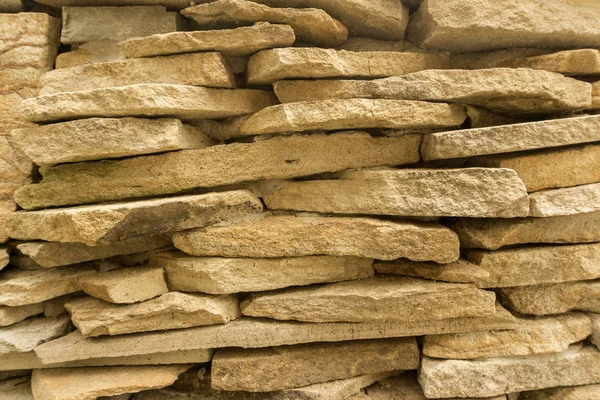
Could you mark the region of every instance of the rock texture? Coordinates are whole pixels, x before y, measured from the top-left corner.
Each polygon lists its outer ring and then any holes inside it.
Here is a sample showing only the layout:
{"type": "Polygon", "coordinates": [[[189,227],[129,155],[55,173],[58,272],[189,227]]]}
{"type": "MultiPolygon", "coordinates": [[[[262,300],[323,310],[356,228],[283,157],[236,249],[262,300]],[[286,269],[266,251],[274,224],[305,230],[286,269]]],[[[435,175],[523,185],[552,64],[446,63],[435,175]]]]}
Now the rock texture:
{"type": "Polygon", "coordinates": [[[8,265],[10,259],[9,250],[6,248],[0,247],[0,270],[1,270],[6,266],[8,265]]]}
{"type": "Polygon", "coordinates": [[[489,279],[490,274],[482,268],[465,260],[461,259],[455,262],[446,264],[439,264],[432,262],[416,262],[405,259],[400,259],[392,261],[376,261],[373,266],[378,274],[390,274],[417,277],[438,281],[462,283],[475,283],[484,282],[489,279]]]}
{"type": "Polygon", "coordinates": [[[592,335],[590,341],[594,344],[600,349],[600,314],[594,313],[590,314],[588,314],[591,319],[592,325],[592,335]]]}
{"type": "Polygon", "coordinates": [[[600,183],[584,185],[569,188],[563,188],[537,192],[530,195],[530,216],[539,217],[549,217],[571,215],[600,211],[600,183]]]}
{"type": "Polygon", "coordinates": [[[20,306],[11,307],[5,306],[0,306],[0,327],[9,326],[21,321],[25,320],[26,318],[40,314],[44,313],[44,305],[41,303],[37,303],[35,304],[26,305],[20,306]]]}
{"type": "Polygon", "coordinates": [[[72,327],[69,317],[63,316],[54,318],[41,318],[29,319],[11,326],[0,329],[0,354],[15,353],[23,353],[33,351],[38,345],[69,333],[72,327]]]}
{"type": "Polygon", "coordinates": [[[600,74],[600,50],[592,49],[579,49],[577,50],[570,50],[544,55],[533,56],[524,58],[520,58],[514,61],[513,65],[517,67],[523,67],[543,70],[560,73],[569,76],[596,76],[600,74]]]}
{"type": "Polygon", "coordinates": [[[591,399],[600,396],[600,384],[590,385],[571,387],[557,388],[553,388],[536,391],[526,392],[522,393],[521,396],[523,400],[580,400],[591,399]]]}
{"type": "Polygon", "coordinates": [[[77,45],[71,45],[71,51],[59,54],[56,59],[55,68],[57,69],[73,67],[78,65],[114,61],[124,60],[125,56],[118,44],[120,42],[113,40],[99,40],[101,41],[96,41],[84,43],[77,45]]]}

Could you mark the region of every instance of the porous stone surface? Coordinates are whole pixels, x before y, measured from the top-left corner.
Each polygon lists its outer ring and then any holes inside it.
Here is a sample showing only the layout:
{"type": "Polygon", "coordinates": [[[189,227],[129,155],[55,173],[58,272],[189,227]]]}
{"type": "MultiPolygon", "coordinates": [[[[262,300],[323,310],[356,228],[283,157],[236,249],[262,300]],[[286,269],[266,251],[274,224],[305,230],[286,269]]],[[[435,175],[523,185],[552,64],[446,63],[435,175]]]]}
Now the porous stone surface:
{"type": "Polygon", "coordinates": [[[44,313],[44,305],[41,303],[12,307],[8,306],[0,306],[0,327],[9,326],[21,321],[25,320],[26,318],[40,314],[44,313]]]}
{"type": "Polygon", "coordinates": [[[600,396],[600,384],[593,385],[587,385],[571,387],[564,387],[544,389],[543,390],[526,392],[521,393],[520,399],[527,400],[580,400],[591,399],[600,396]]]}
{"type": "Polygon", "coordinates": [[[600,183],[577,186],[568,188],[553,189],[537,192],[530,195],[530,216],[537,217],[548,217],[572,215],[600,211],[600,183]]]}
{"type": "Polygon", "coordinates": [[[351,36],[341,45],[335,48],[337,50],[343,50],[356,52],[365,51],[416,51],[416,47],[411,47],[410,43],[404,40],[387,40],[375,39],[368,37],[351,36]]]}
{"type": "Polygon", "coordinates": [[[0,270],[7,266],[10,260],[9,248],[3,248],[5,247],[0,246],[0,270]]]}
{"type": "Polygon", "coordinates": [[[600,74],[600,50],[594,49],[579,49],[577,50],[568,50],[544,55],[540,55],[517,59],[512,63],[516,67],[523,67],[549,71],[558,73],[569,76],[596,76],[600,74]]]}
{"type": "Polygon", "coordinates": [[[550,54],[559,50],[551,48],[521,47],[514,47],[502,49],[487,51],[451,53],[450,58],[451,68],[460,69],[477,69],[500,68],[513,68],[515,60],[523,58],[545,54],[550,54]]]}
{"type": "Polygon", "coordinates": [[[0,381],[0,393],[2,393],[3,398],[7,400],[34,400],[31,390],[30,380],[30,376],[20,376],[0,381]]]}
{"type": "Polygon", "coordinates": [[[484,282],[489,279],[490,273],[482,268],[463,259],[447,264],[438,264],[434,262],[417,262],[405,259],[400,259],[392,261],[376,261],[373,265],[376,272],[380,274],[390,274],[417,277],[438,281],[461,283],[475,283],[484,282]]]}
{"type": "Polygon", "coordinates": [[[65,335],[71,331],[72,326],[69,317],[64,316],[53,318],[39,318],[29,319],[11,326],[0,329],[0,354],[15,353],[23,353],[32,351],[40,344],[65,335]]]}
{"type": "Polygon", "coordinates": [[[55,66],[56,69],[67,68],[85,64],[124,60],[125,56],[118,44],[119,42],[115,40],[100,40],[80,44],[78,45],[71,45],[71,51],[59,54],[56,59],[55,66]]]}
{"type": "Polygon", "coordinates": [[[590,341],[594,344],[600,349],[600,314],[596,313],[591,313],[587,315],[590,317],[592,324],[592,335],[590,339],[590,341]]]}
{"type": "Polygon", "coordinates": [[[44,4],[56,8],[61,8],[67,6],[75,7],[96,6],[137,6],[141,5],[148,6],[152,6],[161,5],[170,9],[179,10],[189,5],[189,1],[179,0],[105,0],[44,0],[39,4],[44,4]]]}

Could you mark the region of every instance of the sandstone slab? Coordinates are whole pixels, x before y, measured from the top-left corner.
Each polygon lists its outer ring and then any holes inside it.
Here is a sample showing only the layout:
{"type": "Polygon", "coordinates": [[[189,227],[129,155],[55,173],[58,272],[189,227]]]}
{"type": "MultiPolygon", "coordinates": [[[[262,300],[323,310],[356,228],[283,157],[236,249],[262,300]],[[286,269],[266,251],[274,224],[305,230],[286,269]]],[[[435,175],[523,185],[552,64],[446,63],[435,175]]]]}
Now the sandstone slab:
{"type": "Polygon", "coordinates": [[[348,36],[348,30],[341,22],[328,15],[325,11],[318,9],[274,8],[251,1],[241,0],[219,0],[189,7],[181,11],[182,15],[192,20],[203,29],[216,29],[251,24],[264,21],[272,23],[289,25],[294,31],[296,37],[299,41],[311,43],[325,47],[335,47],[344,42],[348,36]]]}
{"type": "Polygon", "coordinates": [[[592,323],[592,335],[590,340],[594,344],[600,349],[600,314],[596,313],[590,313],[592,314],[588,314],[591,319],[592,323]]]}
{"type": "Polygon", "coordinates": [[[78,45],[71,45],[71,51],[59,54],[56,59],[55,67],[56,69],[67,68],[85,64],[124,60],[125,56],[118,44],[120,42],[113,40],[102,40],[98,41],[89,42],[78,45]]]}
{"type": "Polygon", "coordinates": [[[371,136],[364,132],[344,132],[327,135],[322,134],[279,137],[253,143],[237,143],[197,150],[191,150],[115,161],[75,164],[42,169],[43,183],[22,188],[15,195],[20,205],[27,209],[69,204],[78,204],[179,192],[200,187],[205,188],[263,179],[288,178],[347,169],[410,164],[419,161],[418,147],[421,139],[417,134],[391,138],[371,136]]]}
{"type": "Polygon", "coordinates": [[[267,84],[284,79],[305,78],[330,78],[334,77],[347,78],[355,77],[368,78],[377,78],[402,75],[427,69],[441,69],[449,67],[448,55],[429,53],[391,52],[359,52],[337,51],[332,49],[310,48],[286,48],[280,49],[264,50],[252,56],[248,64],[248,83],[253,85],[267,84]]]}
{"type": "Polygon", "coordinates": [[[19,12],[24,11],[24,4],[20,1],[22,0],[3,0],[0,4],[0,12],[3,13],[15,13],[19,12]]]}
{"type": "Polygon", "coordinates": [[[39,4],[44,4],[56,8],[61,8],[67,6],[74,7],[97,6],[141,6],[139,5],[148,6],[152,6],[161,5],[171,9],[179,10],[189,5],[189,1],[179,0],[105,0],[44,0],[39,4]]]}
{"type": "Polygon", "coordinates": [[[569,76],[583,76],[592,75],[590,76],[600,75],[600,50],[594,49],[580,49],[576,50],[568,50],[550,54],[533,56],[524,58],[520,58],[514,61],[513,65],[516,67],[530,68],[554,72],[569,76]]]}
{"type": "Polygon", "coordinates": [[[434,133],[425,136],[421,148],[421,155],[425,161],[433,160],[470,157],[476,156],[565,146],[600,141],[600,116],[585,116],[581,117],[559,119],[473,129],[434,133]]]}
{"type": "Polygon", "coordinates": [[[31,390],[30,377],[28,376],[21,376],[23,377],[18,377],[0,381],[0,399],[5,400],[34,400],[31,390]]]}
{"type": "Polygon", "coordinates": [[[416,47],[411,47],[411,43],[404,40],[387,40],[375,39],[368,37],[363,37],[351,36],[343,44],[335,48],[337,50],[343,50],[356,52],[365,51],[395,51],[399,52],[406,51],[416,51],[416,47]]]}
{"type": "Polygon", "coordinates": [[[569,0],[560,0],[549,3],[542,0],[536,0],[527,4],[517,1],[499,3],[488,0],[480,0],[470,3],[466,11],[462,6],[462,2],[458,0],[428,0],[421,5],[416,13],[412,16],[407,32],[409,39],[424,47],[455,52],[492,50],[516,47],[538,47],[571,48],[600,47],[600,29],[596,23],[596,17],[600,11],[600,5],[593,0],[585,0],[574,10],[569,0]]]}
{"type": "Polygon", "coordinates": [[[416,369],[419,364],[419,351],[415,338],[404,338],[330,343],[318,343],[260,349],[221,349],[216,352],[213,360],[211,372],[211,386],[218,390],[240,390],[252,392],[265,392],[292,388],[365,374],[403,369],[416,369]],[[288,368],[293,362],[294,368],[288,368]]]}
{"type": "Polygon", "coordinates": [[[9,326],[21,321],[25,320],[26,318],[40,314],[44,313],[44,305],[40,303],[33,304],[20,306],[11,307],[7,306],[0,306],[0,327],[9,326]]]}
{"type": "Polygon", "coordinates": [[[37,239],[62,242],[76,242],[88,245],[103,244],[145,236],[193,228],[262,211],[262,202],[247,190],[181,196],[161,199],[141,200],[123,203],[83,206],[73,208],[55,209],[26,212],[18,212],[10,214],[8,221],[10,236],[16,239],[31,240],[37,239]]]}
{"type": "Polygon", "coordinates": [[[366,258],[319,256],[266,259],[246,258],[194,257],[176,252],[169,252],[155,255],[151,257],[150,265],[164,268],[168,281],[170,290],[190,292],[201,292],[215,294],[222,294],[271,290],[286,287],[367,278],[373,276],[372,260],[366,258]]]}
{"type": "Polygon", "coordinates": [[[283,185],[280,189],[263,197],[267,208],[274,210],[289,210],[325,213],[388,215],[405,216],[454,216],[507,218],[527,216],[529,210],[527,193],[523,184],[514,171],[507,169],[470,168],[466,169],[421,169],[369,170],[345,172],[338,175],[340,179],[291,182],[283,185]]]}
{"type": "Polygon", "coordinates": [[[496,50],[458,53],[453,53],[449,56],[452,69],[477,69],[500,68],[515,68],[514,62],[518,59],[545,54],[549,54],[558,51],[557,49],[547,48],[525,47],[515,47],[496,50]]]}
{"type": "Polygon", "coordinates": [[[8,265],[10,260],[10,256],[9,249],[4,247],[0,246],[0,270],[1,270],[8,265]]]}
{"type": "Polygon", "coordinates": [[[445,264],[439,264],[432,262],[416,262],[405,259],[400,259],[392,261],[376,261],[373,265],[376,272],[380,274],[390,274],[417,277],[438,281],[461,283],[477,283],[486,281],[489,277],[489,273],[482,268],[463,259],[460,259],[456,262],[445,264]]]}
{"type": "Polygon", "coordinates": [[[530,216],[537,217],[548,217],[572,215],[600,211],[600,183],[594,183],[575,187],[546,190],[534,193],[529,196],[530,204],[530,216]]]}
{"type": "Polygon", "coordinates": [[[23,353],[33,351],[38,345],[61,336],[65,335],[71,331],[72,326],[68,316],[53,318],[39,318],[29,319],[11,326],[0,329],[0,354],[15,353],[23,353]]]}
{"type": "Polygon", "coordinates": [[[520,399],[527,400],[578,400],[593,399],[600,396],[600,384],[588,385],[572,387],[563,387],[546,389],[537,391],[533,391],[521,393],[520,399]]]}
{"type": "Polygon", "coordinates": [[[46,122],[95,117],[123,117],[130,116],[153,117],[173,117],[184,120],[212,118],[223,118],[249,114],[276,103],[275,95],[267,91],[244,89],[231,90],[179,85],[150,84],[139,84],[130,86],[94,89],[77,92],[58,93],[29,99],[22,102],[22,110],[24,118],[36,122],[46,122]]]}

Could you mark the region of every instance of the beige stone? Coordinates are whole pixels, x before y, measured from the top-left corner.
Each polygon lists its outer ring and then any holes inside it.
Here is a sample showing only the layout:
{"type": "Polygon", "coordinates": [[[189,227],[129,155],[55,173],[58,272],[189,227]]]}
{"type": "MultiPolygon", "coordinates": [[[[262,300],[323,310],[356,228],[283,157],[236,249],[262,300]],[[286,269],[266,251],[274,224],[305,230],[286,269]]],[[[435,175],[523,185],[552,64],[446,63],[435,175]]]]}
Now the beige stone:
{"type": "Polygon", "coordinates": [[[594,344],[600,349],[600,314],[594,313],[590,313],[592,314],[588,314],[591,319],[592,325],[592,335],[590,339],[590,341],[594,344]]]}
{"type": "Polygon", "coordinates": [[[366,374],[403,369],[416,369],[419,364],[419,351],[415,338],[405,338],[401,339],[386,339],[332,343],[318,343],[260,349],[219,349],[215,354],[211,370],[211,386],[218,390],[240,390],[252,392],[263,392],[293,388],[366,374]],[[293,362],[294,368],[288,368],[293,362]]]}
{"type": "Polygon", "coordinates": [[[56,8],[60,8],[68,6],[73,7],[98,6],[138,6],[142,5],[147,6],[152,6],[161,5],[171,9],[179,10],[189,5],[189,1],[185,0],[117,0],[42,0],[39,4],[44,4],[56,8]]]}
{"type": "Polygon", "coordinates": [[[12,378],[11,379],[0,381],[0,400],[34,400],[31,390],[30,380],[30,376],[24,376],[20,377],[12,378]]]}
{"type": "Polygon", "coordinates": [[[454,52],[479,51],[517,47],[554,47],[563,48],[600,47],[600,29],[597,24],[597,16],[600,11],[600,5],[594,0],[582,0],[575,10],[569,0],[558,0],[550,3],[542,0],[535,0],[526,4],[518,1],[504,2],[496,2],[489,0],[477,0],[470,3],[466,10],[460,0],[427,0],[411,18],[407,31],[408,38],[423,47],[450,51],[454,52]]]}
{"type": "Polygon", "coordinates": [[[579,400],[594,399],[600,397],[600,384],[588,385],[572,387],[553,388],[536,391],[525,392],[521,394],[520,399],[525,400],[579,400]]]}
{"type": "Polygon", "coordinates": [[[0,270],[1,270],[9,264],[10,258],[9,249],[4,247],[0,246],[0,270]]]}
{"type": "Polygon", "coordinates": [[[72,208],[42,210],[29,212],[17,212],[9,215],[8,222],[10,236],[16,239],[31,240],[37,239],[62,242],[76,242],[88,245],[102,244],[197,227],[262,211],[262,202],[247,190],[236,191],[180,196],[161,199],[141,200],[131,202],[84,206],[72,208]]]}
{"type": "Polygon", "coordinates": [[[264,201],[268,209],[277,210],[290,210],[326,213],[390,215],[403,216],[451,216],[508,218],[528,216],[528,198],[523,184],[514,171],[507,169],[468,168],[470,169],[412,169],[352,171],[339,174],[339,179],[292,182],[286,184],[272,194],[264,196],[264,201]]]}
{"type": "Polygon", "coordinates": [[[180,85],[150,84],[139,84],[124,87],[102,88],[76,92],[58,93],[25,100],[22,104],[23,118],[36,122],[47,122],[71,119],[98,117],[124,117],[128,116],[155,117],[174,117],[182,120],[220,118],[249,114],[276,103],[275,95],[267,91],[243,89],[233,90],[180,85]]]}
{"type": "Polygon", "coordinates": [[[590,346],[571,345],[566,351],[559,353],[509,357],[487,358],[475,360],[438,360],[423,356],[420,372],[419,381],[427,398],[466,397],[480,397],[500,395],[505,393],[525,391],[557,386],[585,385],[600,382],[600,351],[590,346]],[[491,375],[495,379],[488,379],[491,375]]]}
{"type": "Polygon", "coordinates": [[[416,262],[405,259],[400,259],[392,261],[376,261],[373,266],[378,274],[390,274],[417,277],[438,281],[462,283],[476,283],[486,281],[489,277],[489,273],[482,268],[463,259],[460,259],[456,262],[445,264],[439,264],[432,262],[416,262]]]}
{"type": "Polygon", "coordinates": [[[0,94],[0,136],[6,136],[14,129],[33,126],[33,124],[22,119],[20,111],[21,103],[25,97],[24,93],[13,92],[6,94],[0,94]]]}
{"type": "Polygon", "coordinates": [[[196,126],[198,126],[205,134],[214,139],[221,141],[225,141],[244,136],[240,132],[241,125],[251,116],[247,115],[243,115],[245,116],[233,117],[222,120],[200,120],[191,122],[196,126]]]}
{"type": "Polygon", "coordinates": [[[332,49],[310,48],[286,48],[280,49],[264,50],[252,56],[248,64],[248,83],[253,85],[262,84],[268,84],[282,79],[305,78],[330,78],[334,77],[347,78],[353,77],[370,78],[377,78],[402,75],[427,69],[441,69],[449,67],[448,55],[428,53],[390,52],[360,52],[338,51],[332,49]]]}
{"type": "Polygon", "coordinates": [[[513,118],[491,112],[481,107],[466,105],[465,106],[467,117],[467,121],[471,129],[472,128],[480,128],[493,126],[513,124],[523,122],[521,119],[513,118]]]}
{"type": "Polygon", "coordinates": [[[501,288],[498,292],[506,306],[512,310],[524,314],[540,315],[557,314],[564,313],[570,311],[584,311],[600,313],[600,280],[594,280],[592,281],[585,281],[551,284],[506,288],[501,288]]]}
{"type": "Polygon", "coordinates": [[[32,392],[36,400],[94,400],[101,396],[110,396],[169,386],[177,379],[178,375],[188,369],[189,365],[154,366],[101,367],[79,368],[63,368],[35,370],[32,376],[32,392]]]}
{"type": "Polygon", "coordinates": [[[516,67],[530,68],[554,72],[569,76],[585,76],[590,75],[592,76],[600,74],[600,50],[592,49],[580,49],[576,50],[570,50],[544,55],[540,55],[517,59],[512,63],[516,67]]]}
{"type": "Polygon", "coordinates": [[[600,183],[577,186],[573,187],[547,190],[534,193],[529,196],[530,202],[530,216],[537,217],[548,217],[574,215],[584,213],[590,213],[600,211],[600,183]]]}
{"type": "Polygon", "coordinates": [[[200,187],[212,187],[262,179],[289,178],[353,168],[410,164],[419,161],[418,151],[420,138],[417,134],[391,138],[373,137],[364,132],[341,132],[328,135],[321,134],[278,137],[253,143],[237,143],[197,150],[192,150],[120,160],[74,164],[42,169],[43,183],[24,187],[16,192],[16,199],[22,207],[27,209],[69,204],[77,204],[173,193],[200,187]]]}
{"type": "Polygon", "coordinates": [[[173,238],[174,246],[187,253],[198,256],[245,257],[259,258],[264,257],[295,257],[313,255],[352,256],[388,260],[404,257],[417,261],[435,261],[443,264],[458,260],[458,239],[454,233],[441,225],[429,223],[403,222],[394,222],[368,218],[279,215],[267,215],[263,219],[227,226],[217,226],[177,233],[173,238]]]}
{"type": "Polygon", "coordinates": [[[53,318],[41,318],[29,319],[11,326],[0,329],[0,354],[15,353],[23,353],[31,351],[40,344],[62,336],[70,332],[72,326],[68,316],[53,318]]]}
{"type": "Polygon", "coordinates": [[[81,43],[102,40],[122,40],[134,37],[139,37],[176,31],[184,28],[180,16],[174,12],[167,12],[165,7],[159,6],[127,6],[123,7],[64,7],[62,11],[62,23],[61,42],[67,44],[81,43]],[[90,29],[91,25],[95,29],[90,29]]]}
{"type": "Polygon", "coordinates": [[[282,103],[315,100],[361,98],[376,98],[461,103],[484,107],[494,112],[510,115],[523,115],[550,114],[585,109],[590,106],[590,84],[565,77],[560,74],[523,68],[518,69],[499,68],[476,70],[451,70],[435,69],[411,73],[406,75],[368,81],[360,80],[304,80],[296,81],[284,80],[274,84],[274,90],[282,103]]]}
{"type": "Polygon", "coordinates": [[[84,43],[80,45],[71,45],[71,51],[59,54],[56,59],[55,67],[56,69],[67,68],[85,64],[125,60],[125,55],[118,45],[118,41],[112,40],[101,40],[84,43]]]}
{"type": "Polygon", "coordinates": [[[0,4],[0,13],[15,13],[19,12],[24,11],[24,5],[21,0],[3,0],[0,4]]]}
{"type": "Polygon", "coordinates": [[[546,48],[524,47],[513,47],[498,50],[458,53],[450,53],[450,60],[452,69],[476,69],[499,68],[514,68],[514,61],[518,59],[528,57],[552,53],[557,49],[546,48]]]}
{"type": "Polygon", "coordinates": [[[26,318],[40,314],[44,313],[44,305],[40,303],[33,304],[20,306],[11,307],[7,306],[0,306],[0,327],[9,326],[21,321],[25,320],[26,318]]]}
{"type": "Polygon", "coordinates": [[[414,49],[410,48],[410,44],[403,40],[385,40],[375,39],[368,37],[360,37],[354,36],[348,38],[346,41],[336,48],[336,50],[343,50],[356,52],[365,51],[380,51],[395,52],[410,51],[414,51],[414,49]]]}
{"type": "Polygon", "coordinates": [[[584,116],[580,117],[531,122],[509,125],[435,133],[425,136],[421,148],[421,155],[425,161],[443,159],[458,158],[530,150],[579,144],[600,141],[600,116],[584,116]]]}
{"type": "Polygon", "coordinates": [[[215,294],[222,294],[271,290],[286,287],[367,278],[373,276],[372,260],[365,258],[318,256],[268,259],[205,257],[193,257],[177,252],[169,252],[155,255],[151,257],[150,265],[165,269],[170,290],[190,292],[201,292],[215,294]]]}

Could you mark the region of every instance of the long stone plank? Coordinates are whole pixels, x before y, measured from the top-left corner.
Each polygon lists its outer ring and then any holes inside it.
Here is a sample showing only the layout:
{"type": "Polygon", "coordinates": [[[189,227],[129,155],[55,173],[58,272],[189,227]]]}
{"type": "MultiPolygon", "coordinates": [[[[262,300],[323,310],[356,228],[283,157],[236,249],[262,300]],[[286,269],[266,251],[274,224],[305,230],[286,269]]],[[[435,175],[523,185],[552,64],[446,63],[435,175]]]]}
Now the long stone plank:
{"type": "Polygon", "coordinates": [[[72,327],[70,319],[67,315],[54,318],[38,318],[28,319],[8,327],[0,328],[0,354],[19,353],[24,353],[32,351],[40,344],[65,335],[71,331],[72,327]]]}
{"type": "Polygon", "coordinates": [[[188,6],[190,1],[184,0],[42,0],[39,4],[44,4],[56,8],[61,8],[67,6],[77,7],[94,6],[152,6],[161,5],[171,9],[179,10],[188,6]]]}
{"type": "Polygon", "coordinates": [[[526,400],[581,400],[599,398],[600,396],[600,384],[596,384],[594,385],[585,385],[573,387],[564,387],[552,388],[535,391],[523,392],[519,399],[526,400]]]}
{"type": "Polygon", "coordinates": [[[421,139],[419,135],[408,135],[400,137],[373,137],[363,132],[344,132],[327,135],[321,134],[278,137],[254,143],[239,143],[210,147],[199,150],[191,150],[120,160],[65,165],[52,168],[42,168],[43,181],[39,184],[22,187],[15,194],[17,202],[26,209],[104,201],[180,192],[199,187],[212,187],[262,179],[289,178],[348,169],[409,164],[419,161],[419,145],[421,139]]]}
{"type": "Polygon", "coordinates": [[[549,217],[574,215],[584,213],[592,213],[600,210],[600,183],[593,183],[579,186],[541,191],[534,193],[529,196],[530,204],[530,216],[537,217],[549,217]]]}
{"type": "Polygon", "coordinates": [[[438,264],[434,262],[417,262],[404,259],[399,259],[392,261],[375,261],[373,267],[378,274],[388,274],[417,277],[436,281],[460,283],[477,283],[486,281],[490,274],[482,268],[463,259],[447,264],[438,264]]]}
{"type": "Polygon", "coordinates": [[[600,74],[600,50],[596,49],[579,49],[575,50],[568,50],[550,54],[540,55],[517,59],[513,63],[514,67],[531,68],[554,72],[569,76],[596,76],[600,74]]]}

